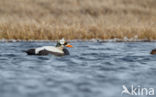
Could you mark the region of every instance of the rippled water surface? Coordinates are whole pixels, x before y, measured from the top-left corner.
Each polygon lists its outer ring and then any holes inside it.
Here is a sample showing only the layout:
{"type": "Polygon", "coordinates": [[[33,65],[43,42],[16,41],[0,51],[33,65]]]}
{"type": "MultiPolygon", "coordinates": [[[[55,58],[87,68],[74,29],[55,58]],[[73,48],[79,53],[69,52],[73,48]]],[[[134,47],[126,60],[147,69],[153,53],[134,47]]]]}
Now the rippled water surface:
{"type": "Polygon", "coordinates": [[[156,43],[141,42],[125,43],[114,43],[108,42],[104,43],[92,42],[74,42],[71,44],[75,47],[67,49],[71,52],[70,56],[58,57],[52,55],[44,56],[29,56],[21,51],[31,48],[49,45],[55,45],[55,42],[17,42],[13,43],[1,42],[0,45],[0,97],[133,97],[125,94],[121,96],[122,86],[123,84],[130,88],[131,85],[149,88],[156,88],[156,55],[150,55],[149,52],[154,48],[156,48],[156,43]]]}

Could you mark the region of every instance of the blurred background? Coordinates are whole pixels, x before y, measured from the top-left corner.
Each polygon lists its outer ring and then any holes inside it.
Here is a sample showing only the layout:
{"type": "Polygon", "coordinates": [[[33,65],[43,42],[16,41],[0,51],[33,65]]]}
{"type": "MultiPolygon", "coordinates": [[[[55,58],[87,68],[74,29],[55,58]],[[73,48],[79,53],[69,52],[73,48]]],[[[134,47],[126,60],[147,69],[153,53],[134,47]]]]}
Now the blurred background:
{"type": "Polygon", "coordinates": [[[135,37],[139,39],[156,40],[156,0],[0,0],[0,39],[5,39],[28,40],[55,40],[59,39],[63,37],[67,39],[113,39],[115,38],[124,39],[124,37],[131,38],[135,37]]]}

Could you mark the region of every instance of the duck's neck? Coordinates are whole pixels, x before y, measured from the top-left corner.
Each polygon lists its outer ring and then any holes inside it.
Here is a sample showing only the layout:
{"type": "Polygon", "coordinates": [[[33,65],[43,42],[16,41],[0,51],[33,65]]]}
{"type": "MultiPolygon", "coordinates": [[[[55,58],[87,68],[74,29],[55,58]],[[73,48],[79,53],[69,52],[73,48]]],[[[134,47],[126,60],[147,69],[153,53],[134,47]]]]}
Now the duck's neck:
{"type": "Polygon", "coordinates": [[[56,48],[60,49],[58,50],[63,50],[64,49],[64,45],[62,45],[58,42],[56,45],[56,48]]]}

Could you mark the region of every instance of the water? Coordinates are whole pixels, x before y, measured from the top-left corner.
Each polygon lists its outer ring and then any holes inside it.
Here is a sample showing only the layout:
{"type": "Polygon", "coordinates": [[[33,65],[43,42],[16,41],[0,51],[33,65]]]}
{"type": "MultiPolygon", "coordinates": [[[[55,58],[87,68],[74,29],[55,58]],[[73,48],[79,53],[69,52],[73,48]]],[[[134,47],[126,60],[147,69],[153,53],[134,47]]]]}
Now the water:
{"type": "MultiPolygon", "coordinates": [[[[50,55],[46,56],[28,56],[21,51],[31,48],[49,45],[55,45],[55,42],[17,42],[13,43],[1,42],[0,45],[0,97],[133,97],[127,94],[121,95],[122,85],[126,85],[130,89],[131,85],[149,88],[156,88],[156,56],[149,54],[152,49],[156,48],[156,44],[152,42],[147,42],[119,43],[105,42],[107,43],[89,42],[73,42],[72,44],[75,48],[68,48],[71,54],[70,56],[58,57],[50,55]]],[[[144,97],[143,95],[139,97],[144,97]]]]}

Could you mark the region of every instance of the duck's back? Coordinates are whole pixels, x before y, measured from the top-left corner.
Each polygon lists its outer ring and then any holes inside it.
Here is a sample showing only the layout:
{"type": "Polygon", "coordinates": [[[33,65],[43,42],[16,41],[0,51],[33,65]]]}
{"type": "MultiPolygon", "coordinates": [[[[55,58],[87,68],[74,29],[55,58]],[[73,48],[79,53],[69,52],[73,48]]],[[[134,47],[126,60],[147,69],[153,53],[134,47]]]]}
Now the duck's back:
{"type": "Polygon", "coordinates": [[[34,49],[30,49],[26,51],[23,52],[25,52],[29,55],[45,55],[52,54],[60,56],[64,55],[64,51],[59,49],[59,48],[51,46],[43,46],[45,47],[41,47],[34,49]]]}
{"type": "Polygon", "coordinates": [[[42,52],[45,51],[59,53],[65,53],[56,47],[50,46],[43,46],[45,47],[40,47],[35,49],[35,53],[37,54],[42,51],[42,52]]]}

